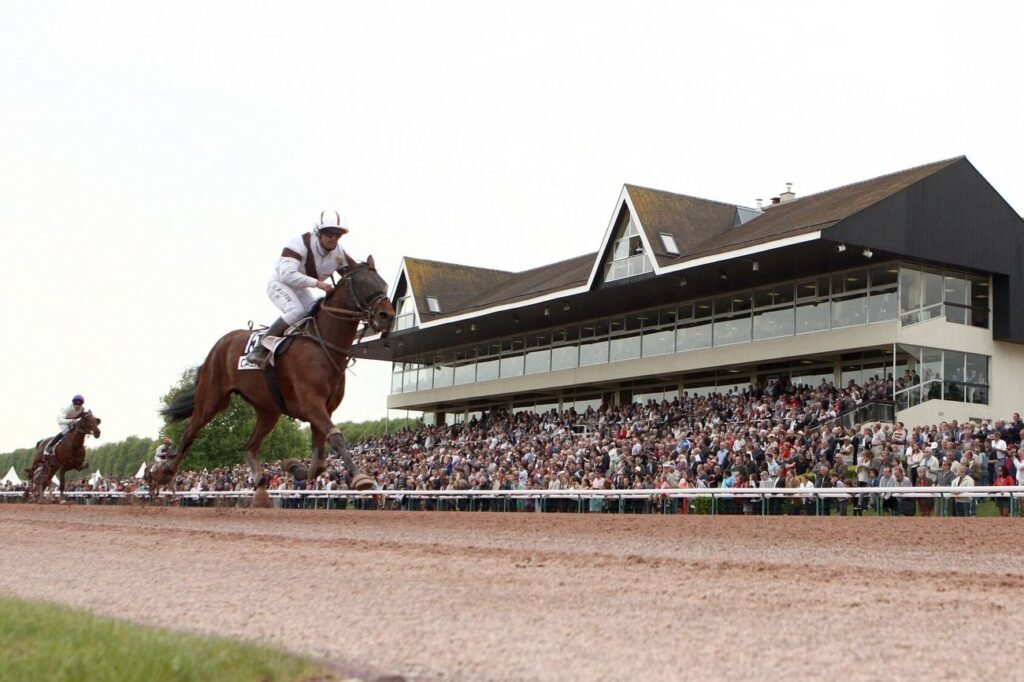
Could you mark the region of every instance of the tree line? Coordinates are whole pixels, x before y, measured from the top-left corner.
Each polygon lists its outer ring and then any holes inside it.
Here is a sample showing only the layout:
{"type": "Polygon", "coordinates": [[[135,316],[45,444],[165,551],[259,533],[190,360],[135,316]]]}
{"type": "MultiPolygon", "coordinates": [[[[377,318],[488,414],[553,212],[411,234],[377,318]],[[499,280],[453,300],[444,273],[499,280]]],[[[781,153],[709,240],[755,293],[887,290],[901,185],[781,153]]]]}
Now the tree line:
{"type": "MultiPolygon", "coordinates": [[[[199,470],[233,466],[244,462],[244,447],[256,423],[256,412],[239,396],[233,395],[227,408],[211,421],[200,433],[181,465],[181,470],[199,470]]],[[[122,441],[90,447],[91,439],[87,443],[87,457],[90,467],[88,471],[68,473],[67,480],[80,480],[98,470],[107,478],[127,478],[135,475],[143,462],[152,464],[154,451],[168,436],[177,448],[187,426],[187,421],[164,425],[155,438],[131,436],[122,441]]],[[[308,426],[283,416],[264,442],[261,451],[262,461],[272,461],[289,457],[307,458],[311,451],[311,435],[308,426]]],[[[385,433],[421,426],[422,421],[413,419],[388,420],[383,418],[364,422],[343,422],[337,425],[349,443],[358,443],[385,433]]],[[[35,454],[33,447],[0,454],[0,477],[12,464],[22,479],[35,454]]],[[[185,371],[180,378],[160,400],[163,405],[169,405],[180,392],[192,387],[197,372],[194,368],[185,371]]]]}

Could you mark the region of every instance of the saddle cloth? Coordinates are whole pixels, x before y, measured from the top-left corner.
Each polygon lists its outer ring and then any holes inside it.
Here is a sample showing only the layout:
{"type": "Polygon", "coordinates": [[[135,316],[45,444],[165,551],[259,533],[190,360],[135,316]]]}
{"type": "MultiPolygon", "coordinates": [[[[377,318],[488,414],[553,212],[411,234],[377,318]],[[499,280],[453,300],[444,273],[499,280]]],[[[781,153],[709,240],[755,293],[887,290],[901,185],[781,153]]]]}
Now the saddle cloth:
{"type": "Polygon", "coordinates": [[[294,338],[300,334],[307,324],[310,318],[307,317],[301,320],[295,325],[287,329],[283,337],[265,335],[266,328],[252,332],[242,350],[238,363],[238,370],[258,370],[260,367],[246,360],[247,354],[260,342],[269,352],[269,364],[273,367],[277,356],[285,352],[294,338]]]}

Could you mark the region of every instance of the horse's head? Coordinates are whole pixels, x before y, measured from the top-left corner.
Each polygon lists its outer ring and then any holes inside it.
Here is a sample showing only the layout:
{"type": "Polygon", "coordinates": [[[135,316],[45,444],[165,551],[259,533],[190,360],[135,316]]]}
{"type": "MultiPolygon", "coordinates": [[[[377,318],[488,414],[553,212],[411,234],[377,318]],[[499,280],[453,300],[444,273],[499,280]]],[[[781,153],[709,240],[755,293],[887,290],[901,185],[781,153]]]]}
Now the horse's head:
{"type": "Polygon", "coordinates": [[[395,317],[395,311],[387,295],[387,284],[376,271],[373,257],[369,256],[365,263],[357,263],[340,268],[336,273],[339,279],[338,285],[331,295],[331,305],[343,303],[344,307],[356,312],[361,320],[371,329],[378,333],[389,330],[395,317]]]}
{"type": "Polygon", "coordinates": [[[76,425],[77,429],[93,436],[98,439],[101,434],[99,427],[101,420],[92,413],[91,410],[87,410],[80,417],[76,425]]]}

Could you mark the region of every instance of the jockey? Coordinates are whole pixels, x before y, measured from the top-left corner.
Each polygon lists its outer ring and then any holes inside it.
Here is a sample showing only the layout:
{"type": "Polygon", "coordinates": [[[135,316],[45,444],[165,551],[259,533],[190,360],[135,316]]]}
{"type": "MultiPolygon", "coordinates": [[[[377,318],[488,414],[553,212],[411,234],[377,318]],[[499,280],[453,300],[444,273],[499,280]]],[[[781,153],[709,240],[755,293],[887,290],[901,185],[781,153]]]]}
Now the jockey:
{"type": "Polygon", "coordinates": [[[168,437],[165,437],[163,444],[158,447],[155,452],[155,462],[161,464],[173,457],[172,439],[168,437]]]}
{"type": "Polygon", "coordinates": [[[71,400],[71,404],[61,409],[57,417],[57,421],[60,428],[60,432],[50,440],[44,452],[45,456],[52,456],[57,445],[74,427],[78,420],[85,411],[84,404],[84,399],[82,395],[76,393],[71,400]]]}
{"type": "Polygon", "coordinates": [[[272,323],[260,341],[246,356],[246,361],[261,367],[265,366],[270,352],[263,344],[263,339],[282,336],[289,327],[298,323],[312,308],[316,299],[308,290],[315,287],[329,294],[334,290],[332,284],[325,280],[339,268],[350,263],[349,258],[339,244],[340,237],[349,231],[344,220],[337,211],[323,211],[312,231],[293,239],[284,247],[273,274],[267,286],[267,293],[271,300],[282,312],[282,316],[272,323]]]}

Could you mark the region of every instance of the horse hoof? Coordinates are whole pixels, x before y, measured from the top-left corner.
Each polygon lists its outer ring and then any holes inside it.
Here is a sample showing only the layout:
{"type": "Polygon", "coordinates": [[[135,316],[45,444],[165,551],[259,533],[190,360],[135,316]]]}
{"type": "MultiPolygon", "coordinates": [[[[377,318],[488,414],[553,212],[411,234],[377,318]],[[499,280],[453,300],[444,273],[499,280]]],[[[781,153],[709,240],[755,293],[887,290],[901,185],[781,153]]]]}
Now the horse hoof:
{"type": "Polygon", "coordinates": [[[373,488],[375,485],[374,481],[368,476],[362,473],[358,473],[353,477],[352,484],[352,488],[356,490],[365,490],[373,488]]]}
{"type": "Polygon", "coordinates": [[[270,508],[273,506],[266,487],[259,487],[254,491],[252,503],[252,508],[270,508]]]}

